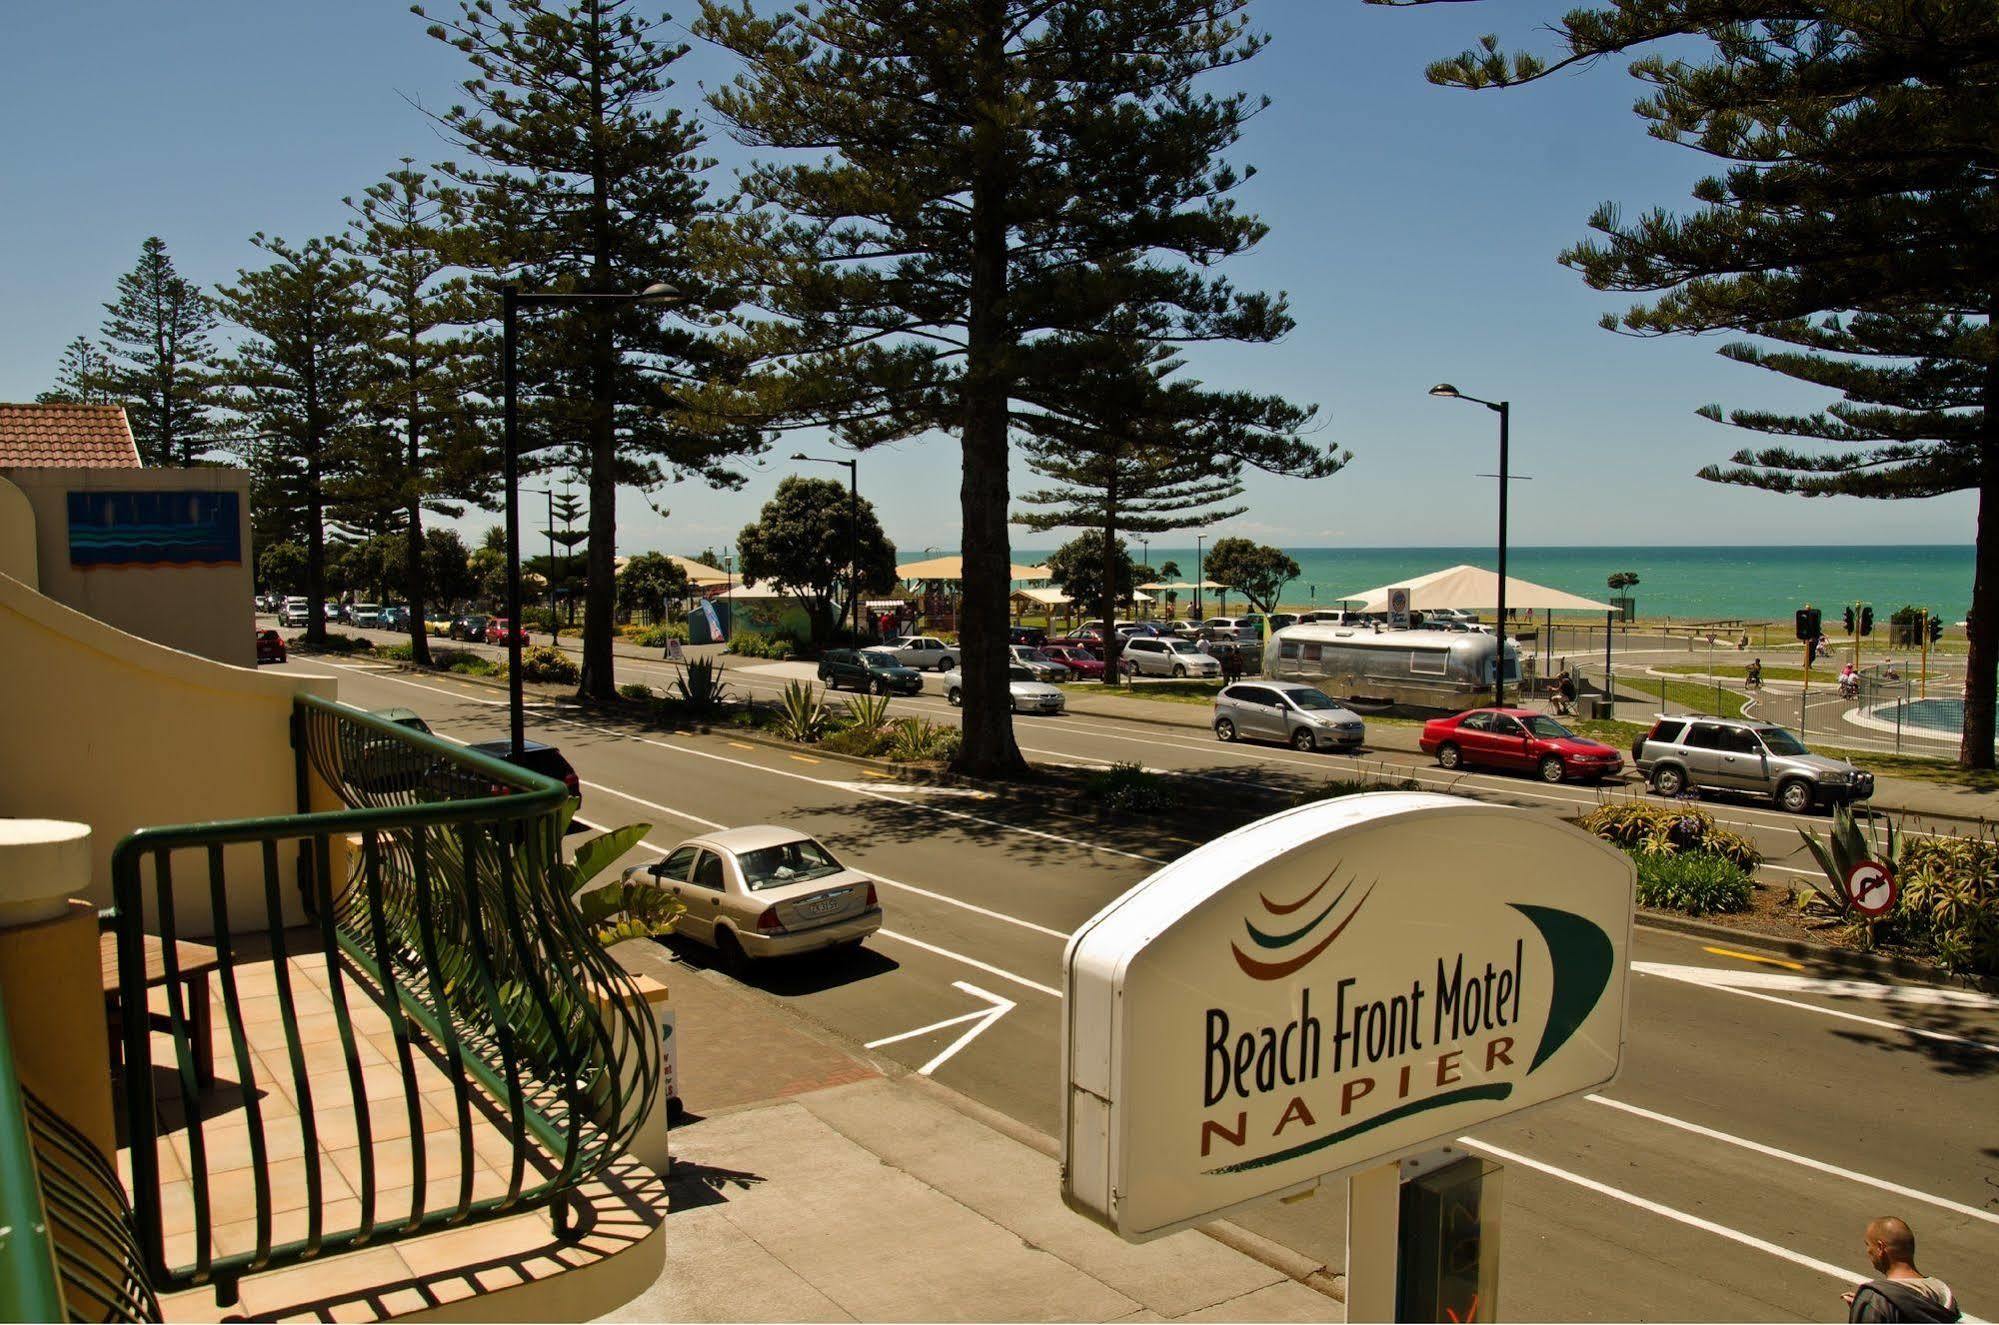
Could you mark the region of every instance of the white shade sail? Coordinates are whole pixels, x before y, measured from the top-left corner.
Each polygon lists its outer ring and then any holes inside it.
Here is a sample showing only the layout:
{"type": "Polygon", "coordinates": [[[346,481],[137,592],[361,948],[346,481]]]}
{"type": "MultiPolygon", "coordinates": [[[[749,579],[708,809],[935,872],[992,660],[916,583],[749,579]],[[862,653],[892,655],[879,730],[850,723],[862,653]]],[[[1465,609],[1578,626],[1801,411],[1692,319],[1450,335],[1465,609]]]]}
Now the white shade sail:
{"type": "MultiPolygon", "coordinates": [[[[1358,604],[1357,611],[1387,611],[1389,590],[1406,587],[1410,592],[1410,607],[1416,610],[1451,608],[1471,610],[1495,610],[1498,605],[1499,578],[1495,572],[1470,565],[1460,565],[1341,596],[1331,600],[1358,604]]],[[[1610,604],[1584,598],[1561,590],[1508,576],[1505,582],[1507,609],[1526,611],[1575,611],[1608,612],[1614,610],[1610,604]]]]}
{"type": "MultiPolygon", "coordinates": [[[[963,577],[963,558],[953,555],[897,565],[897,575],[901,580],[961,581],[963,577]]],[[[1009,567],[1011,581],[1044,581],[1052,578],[1046,566],[1025,566],[1014,564],[1009,567]]]]}

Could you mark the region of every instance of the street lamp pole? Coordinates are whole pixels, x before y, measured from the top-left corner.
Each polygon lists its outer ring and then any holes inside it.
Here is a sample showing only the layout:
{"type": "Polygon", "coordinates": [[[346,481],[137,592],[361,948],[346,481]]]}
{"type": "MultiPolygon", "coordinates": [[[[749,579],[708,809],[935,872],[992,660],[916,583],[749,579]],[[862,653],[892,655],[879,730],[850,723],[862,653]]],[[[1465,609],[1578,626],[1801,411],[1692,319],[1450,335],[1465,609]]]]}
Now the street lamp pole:
{"type": "Polygon", "coordinates": [[[1197,544],[1194,614],[1197,622],[1204,616],[1203,603],[1203,585],[1205,580],[1202,557],[1204,534],[1196,534],[1197,544]]]}
{"type": "Polygon", "coordinates": [[[507,573],[509,692],[509,737],[511,756],[518,761],[524,748],[524,696],[521,675],[521,606],[518,413],[517,402],[517,323],[519,309],[600,303],[619,304],[663,304],[683,301],[685,296],[658,282],[637,293],[522,293],[517,285],[510,282],[501,285],[503,384],[503,470],[507,573]]]}
{"type": "Polygon", "coordinates": [[[1508,535],[1508,500],[1510,484],[1509,457],[1510,401],[1493,402],[1466,395],[1450,384],[1440,384],[1430,389],[1429,394],[1436,398],[1459,399],[1485,406],[1499,415],[1499,473],[1497,568],[1497,655],[1495,661],[1494,706],[1505,706],[1505,646],[1508,635],[1506,608],[1506,582],[1508,535]]]}
{"type": "Polygon", "coordinates": [[[525,489],[530,493],[544,495],[547,500],[547,523],[545,531],[548,549],[548,572],[546,578],[547,597],[552,646],[559,647],[559,628],[556,611],[555,584],[555,561],[553,527],[555,492],[551,489],[525,489]]]}
{"type": "Polygon", "coordinates": [[[857,459],[835,459],[809,456],[801,452],[790,457],[795,461],[829,464],[848,468],[850,481],[848,590],[851,610],[851,627],[854,645],[858,647],[861,641],[860,616],[858,549],[858,522],[857,459]]]}

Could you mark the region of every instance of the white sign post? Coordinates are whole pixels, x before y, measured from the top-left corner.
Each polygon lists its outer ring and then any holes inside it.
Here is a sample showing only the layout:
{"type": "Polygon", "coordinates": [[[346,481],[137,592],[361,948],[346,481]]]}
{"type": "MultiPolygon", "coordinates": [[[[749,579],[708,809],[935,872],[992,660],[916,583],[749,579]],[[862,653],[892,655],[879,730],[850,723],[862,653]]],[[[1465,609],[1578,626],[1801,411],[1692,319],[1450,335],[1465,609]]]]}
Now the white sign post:
{"type": "Polygon", "coordinates": [[[1410,628],[1411,616],[1410,590],[1404,586],[1388,589],[1387,601],[1388,623],[1390,629],[1403,630],[1410,628]]]}
{"type": "MultiPolygon", "coordinates": [[[[1480,1124],[1607,1084],[1621,1064],[1635,871],[1622,851],[1542,813],[1426,793],[1392,792],[1337,798],[1278,814],[1218,839],[1166,866],[1106,908],[1071,937],[1065,955],[1063,1194],[1067,1204],[1138,1242],[1423,1152],[1480,1124]]],[[[1350,1284],[1377,1267],[1349,1265],[1350,1284]]]]}

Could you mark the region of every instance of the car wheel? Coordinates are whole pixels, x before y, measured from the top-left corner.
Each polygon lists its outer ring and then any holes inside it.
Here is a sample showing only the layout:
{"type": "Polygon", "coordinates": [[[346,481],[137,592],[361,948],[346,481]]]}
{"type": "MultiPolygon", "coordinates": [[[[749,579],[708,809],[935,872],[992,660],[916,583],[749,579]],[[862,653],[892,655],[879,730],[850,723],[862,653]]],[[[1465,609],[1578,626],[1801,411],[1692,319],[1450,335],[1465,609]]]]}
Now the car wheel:
{"type": "Polygon", "coordinates": [[[876,681],[874,688],[875,693],[879,696],[886,697],[889,693],[889,687],[886,681],[876,681]]]}
{"type": "Polygon", "coordinates": [[[1459,746],[1454,743],[1446,742],[1437,749],[1436,756],[1439,766],[1447,770],[1455,770],[1461,767],[1463,762],[1462,752],[1459,746]]]}
{"type": "Polygon", "coordinates": [[[1186,668],[1182,665],[1176,664],[1172,671],[1172,676],[1176,679],[1184,679],[1187,674],[1186,668]]]}
{"type": "Polygon", "coordinates": [[[1310,729],[1301,726],[1293,730],[1290,742],[1293,748],[1303,752],[1308,752],[1315,749],[1315,739],[1310,729]]]}
{"type": "Polygon", "coordinates": [[[960,689],[956,687],[952,687],[947,692],[946,698],[948,703],[954,707],[958,707],[962,706],[962,694],[960,689]]]}
{"type": "Polygon", "coordinates": [[[1235,741],[1237,734],[1235,726],[1229,719],[1219,719],[1215,724],[1215,732],[1217,739],[1225,743],[1235,741]]]}
{"type": "Polygon", "coordinates": [[[947,656],[939,660],[936,670],[941,673],[947,672],[951,670],[954,664],[954,660],[951,657],[947,656]]]}
{"type": "Polygon", "coordinates": [[[1679,797],[1686,789],[1686,780],[1681,770],[1673,766],[1663,766],[1655,769],[1651,777],[1652,788],[1657,794],[1667,797],[1679,797]]]}
{"type": "Polygon", "coordinates": [[[719,964],[728,970],[741,972],[748,964],[749,959],[740,942],[731,929],[718,927],[715,936],[715,944],[718,954],[719,964]]]}
{"type": "Polygon", "coordinates": [[[1565,768],[1559,756],[1550,755],[1543,758],[1538,765],[1538,772],[1544,782],[1555,784],[1561,783],[1565,776],[1565,768]]]}
{"type": "Polygon", "coordinates": [[[1813,789],[1808,781],[1794,778],[1780,784],[1776,793],[1777,804],[1787,812],[1801,814],[1811,812],[1814,801],[1813,789]]]}

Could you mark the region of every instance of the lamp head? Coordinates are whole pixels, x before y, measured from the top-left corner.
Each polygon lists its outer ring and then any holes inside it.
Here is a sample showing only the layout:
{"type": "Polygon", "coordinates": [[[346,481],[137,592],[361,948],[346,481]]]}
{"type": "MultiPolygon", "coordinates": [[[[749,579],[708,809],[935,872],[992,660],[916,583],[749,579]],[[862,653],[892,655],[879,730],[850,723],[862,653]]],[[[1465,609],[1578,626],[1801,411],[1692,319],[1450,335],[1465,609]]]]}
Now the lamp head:
{"type": "Polygon", "coordinates": [[[812,458],[801,452],[792,453],[791,459],[795,461],[808,461],[814,458],[812,458]]]}
{"type": "Polygon", "coordinates": [[[1447,383],[1441,383],[1430,388],[1427,394],[1433,397],[1452,399],[1462,398],[1460,393],[1455,386],[1447,383]]]}
{"type": "Polygon", "coordinates": [[[647,286],[637,297],[637,302],[652,304],[663,304],[685,302],[686,296],[670,285],[660,282],[656,282],[647,286]]]}

